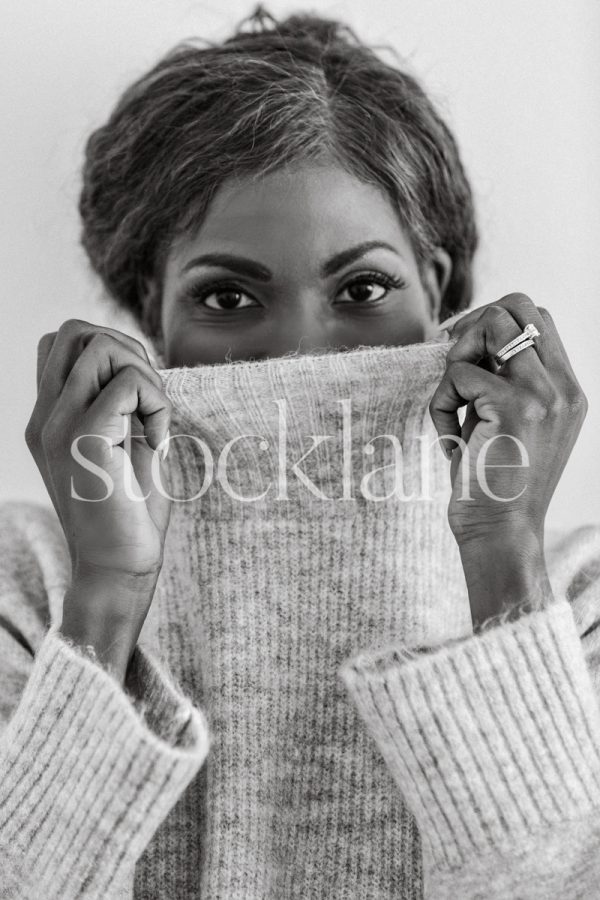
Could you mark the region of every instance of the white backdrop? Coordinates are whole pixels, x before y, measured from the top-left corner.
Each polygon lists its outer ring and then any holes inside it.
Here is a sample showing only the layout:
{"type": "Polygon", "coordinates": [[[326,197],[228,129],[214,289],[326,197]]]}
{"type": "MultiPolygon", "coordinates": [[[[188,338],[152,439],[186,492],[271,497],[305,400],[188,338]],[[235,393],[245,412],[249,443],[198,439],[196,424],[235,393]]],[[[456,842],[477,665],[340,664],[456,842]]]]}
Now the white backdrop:
{"type": "MultiPolygon", "coordinates": [[[[477,261],[477,304],[490,302],[513,290],[524,291],[552,312],[590,404],[590,412],[551,506],[550,525],[573,526],[600,518],[600,60],[600,3],[594,0],[501,0],[495,3],[467,0],[353,0],[340,4],[314,1],[307,8],[348,21],[370,44],[393,44],[429,88],[457,135],[477,197],[483,244],[477,261]]],[[[4,429],[0,475],[0,497],[48,500],[43,483],[24,443],[23,433],[35,400],[36,345],[39,337],[71,316],[127,329],[132,324],[113,315],[78,246],[77,198],[83,145],[88,132],[103,121],[121,90],[176,42],[193,34],[220,40],[255,4],[222,0],[211,5],[178,0],[4,0],[0,4],[0,119],[2,126],[0,177],[0,268],[2,287],[0,343],[4,429]]],[[[277,16],[304,6],[274,1],[268,7],[277,16]]]]}

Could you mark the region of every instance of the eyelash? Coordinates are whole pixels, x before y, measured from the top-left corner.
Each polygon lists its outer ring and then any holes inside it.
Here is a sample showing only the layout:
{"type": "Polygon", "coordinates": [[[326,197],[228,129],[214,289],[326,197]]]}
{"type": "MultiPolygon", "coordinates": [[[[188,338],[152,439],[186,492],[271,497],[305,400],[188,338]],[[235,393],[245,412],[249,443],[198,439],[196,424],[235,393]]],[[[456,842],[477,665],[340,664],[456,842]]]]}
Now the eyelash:
{"type": "MultiPolygon", "coordinates": [[[[222,280],[215,280],[209,283],[191,285],[187,292],[188,296],[196,302],[202,304],[204,300],[214,292],[227,291],[246,294],[245,290],[238,284],[222,280]]],[[[405,289],[408,285],[404,279],[391,276],[381,272],[368,271],[347,282],[342,289],[343,291],[357,283],[378,284],[389,291],[405,289]]],[[[364,305],[373,305],[379,302],[384,298],[379,298],[375,301],[364,301],[364,305]]],[[[344,305],[352,305],[352,301],[345,301],[344,305]]],[[[363,305],[360,301],[354,301],[357,306],[363,305]]]]}

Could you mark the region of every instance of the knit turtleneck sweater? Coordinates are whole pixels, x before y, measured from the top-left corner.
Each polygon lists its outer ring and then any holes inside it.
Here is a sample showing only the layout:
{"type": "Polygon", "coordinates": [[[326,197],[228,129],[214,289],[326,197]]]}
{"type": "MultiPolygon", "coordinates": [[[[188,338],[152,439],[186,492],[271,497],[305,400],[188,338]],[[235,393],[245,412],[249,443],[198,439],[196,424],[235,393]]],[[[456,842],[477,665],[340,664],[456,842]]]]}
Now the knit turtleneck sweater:
{"type": "Polygon", "coordinates": [[[554,594],[543,609],[473,635],[463,571],[446,515],[450,492],[449,466],[437,444],[427,404],[443,372],[448,344],[417,345],[160,371],[173,411],[167,469],[172,508],[161,575],[123,689],[89,652],[72,646],[59,632],[61,605],[71,571],[65,541],[53,511],[30,504],[3,504],[0,528],[0,723],[0,897],[247,900],[389,900],[403,898],[591,897],[599,875],[600,715],[596,691],[600,611],[600,528],[592,525],[547,541],[546,554],[554,594]]]}

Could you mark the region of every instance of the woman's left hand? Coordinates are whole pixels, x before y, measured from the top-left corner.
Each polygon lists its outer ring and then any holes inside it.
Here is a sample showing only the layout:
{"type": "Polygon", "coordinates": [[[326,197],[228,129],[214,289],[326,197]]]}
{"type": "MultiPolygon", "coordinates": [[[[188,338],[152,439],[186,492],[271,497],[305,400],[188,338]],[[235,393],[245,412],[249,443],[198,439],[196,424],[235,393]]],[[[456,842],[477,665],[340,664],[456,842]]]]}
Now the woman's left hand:
{"type": "Polygon", "coordinates": [[[525,294],[514,293],[479,308],[460,318],[451,331],[451,339],[459,338],[447,354],[446,371],[430,403],[430,412],[443,446],[453,449],[451,467],[452,492],[447,518],[458,544],[467,582],[474,624],[479,625],[493,615],[540,606],[550,592],[543,552],[544,522],[547,508],[586,416],[588,406],[549,311],[534,304],[525,294]],[[540,333],[531,346],[514,355],[499,368],[493,357],[505,344],[520,335],[527,323],[533,323],[540,333]],[[466,414],[461,428],[457,411],[466,404],[466,414]]]}

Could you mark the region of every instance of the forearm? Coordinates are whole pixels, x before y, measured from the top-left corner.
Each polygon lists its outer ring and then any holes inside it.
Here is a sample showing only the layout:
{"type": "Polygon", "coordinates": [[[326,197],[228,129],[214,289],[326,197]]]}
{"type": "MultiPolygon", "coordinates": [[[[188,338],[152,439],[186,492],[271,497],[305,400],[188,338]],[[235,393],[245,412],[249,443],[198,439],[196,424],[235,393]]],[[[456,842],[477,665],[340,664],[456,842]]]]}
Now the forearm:
{"type": "Polygon", "coordinates": [[[128,667],[145,617],[140,611],[147,610],[156,585],[157,574],[144,578],[138,577],[112,579],[105,576],[76,575],[64,597],[62,618],[58,631],[82,649],[91,646],[99,663],[113,674],[120,684],[124,685],[128,667]],[[128,611],[126,615],[116,615],[114,599],[118,595],[121,599],[119,607],[128,611]]]}
{"type": "Polygon", "coordinates": [[[31,899],[43,896],[53,900],[75,900],[121,896],[121,888],[132,876],[137,858],[203,763],[209,749],[209,731],[204,716],[174,684],[156,659],[137,646],[130,669],[140,687],[137,697],[130,697],[105,670],[65,642],[53,628],[45,637],[36,654],[26,686],[0,738],[0,808],[0,897],[31,899]],[[26,872],[32,883],[21,880],[26,872]]]}
{"type": "Polygon", "coordinates": [[[598,876],[598,809],[600,805],[600,714],[571,609],[564,598],[543,609],[453,643],[409,656],[398,653],[395,646],[365,652],[347,662],[340,673],[418,824],[423,844],[427,898],[457,895],[462,898],[561,897],[569,898],[594,896],[585,892],[598,876]]]}
{"type": "Polygon", "coordinates": [[[469,597],[473,625],[476,630],[492,618],[501,616],[504,621],[510,621],[522,614],[542,608],[552,601],[553,595],[544,559],[542,540],[529,531],[513,529],[505,534],[498,532],[468,543],[458,543],[469,597]]]}

